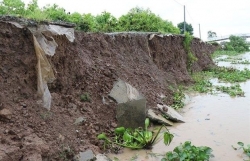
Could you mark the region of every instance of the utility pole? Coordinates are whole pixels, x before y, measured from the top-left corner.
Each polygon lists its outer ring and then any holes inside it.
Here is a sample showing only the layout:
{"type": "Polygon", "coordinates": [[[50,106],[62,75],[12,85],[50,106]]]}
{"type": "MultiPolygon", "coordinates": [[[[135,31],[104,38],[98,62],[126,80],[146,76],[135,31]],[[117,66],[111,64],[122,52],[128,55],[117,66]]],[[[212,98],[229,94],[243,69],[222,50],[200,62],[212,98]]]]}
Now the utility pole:
{"type": "Polygon", "coordinates": [[[199,34],[201,40],[201,35],[200,24],[199,25],[199,34]]]}
{"type": "Polygon", "coordinates": [[[184,7],[184,35],[186,31],[186,26],[185,13],[185,4],[184,7]]]}

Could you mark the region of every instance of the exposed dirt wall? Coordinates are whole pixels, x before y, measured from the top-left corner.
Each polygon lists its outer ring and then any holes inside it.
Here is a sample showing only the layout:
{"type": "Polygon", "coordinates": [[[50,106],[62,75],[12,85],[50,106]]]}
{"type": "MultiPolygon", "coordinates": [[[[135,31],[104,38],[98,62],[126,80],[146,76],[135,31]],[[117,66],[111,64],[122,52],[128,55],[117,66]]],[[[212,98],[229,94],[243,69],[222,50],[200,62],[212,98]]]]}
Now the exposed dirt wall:
{"type": "MultiPolygon", "coordinates": [[[[99,143],[96,138],[97,134],[104,132],[108,133],[116,127],[115,110],[117,104],[108,98],[108,94],[112,88],[114,82],[119,78],[129,83],[136,88],[147,98],[147,108],[154,108],[157,103],[163,102],[159,96],[161,94],[166,96],[165,103],[171,104],[173,92],[169,88],[170,85],[174,86],[181,83],[187,84],[191,82],[191,78],[187,70],[187,54],[184,49],[183,44],[184,37],[180,36],[166,36],[162,37],[156,36],[149,41],[151,35],[146,33],[125,33],[113,34],[87,33],[75,32],[76,39],[74,43],[69,42],[65,36],[55,36],[58,47],[54,56],[48,58],[53,68],[56,79],[53,83],[49,84],[49,88],[52,95],[52,103],[51,112],[39,106],[39,100],[37,94],[36,65],[37,61],[34,49],[32,35],[27,28],[19,28],[10,23],[0,22],[0,110],[7,109],[11,114],[0,114],[0,156],[4,160],[46,159],[51,160],[63,160],[63,158],[71,158],[75,153],[85,150],[89,148],[95,151],[99,151],[99,143]],[[91,100],[90,102],[80,102],[80,94],[89,93],[91,100]],[[84,123],[80,125],[74,124],[75,120],[80,117],[85,117],[84,123]]],[[[193,65],[192,69],[196,71],[202,70],[213,64],[210,55],[216,48],[199,40],[194,38],[191,47],[192,51],[199,60],[193,65]]]]}

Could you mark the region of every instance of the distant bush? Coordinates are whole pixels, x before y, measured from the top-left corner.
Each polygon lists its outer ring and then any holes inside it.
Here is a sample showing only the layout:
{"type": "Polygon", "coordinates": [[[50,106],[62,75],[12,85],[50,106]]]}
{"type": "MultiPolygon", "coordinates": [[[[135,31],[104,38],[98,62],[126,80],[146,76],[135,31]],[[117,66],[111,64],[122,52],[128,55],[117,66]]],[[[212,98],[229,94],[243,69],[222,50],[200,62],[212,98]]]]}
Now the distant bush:
{"type": "Polygon", "coordinates": [[[235,51],[240,53],[244,52],[249,51],[249,45],[244,38],[236,36],[231,35],[229,38],[230,42],[226,42],[225,45],[225,46],[224,50],[231,51],[235,51]]]}

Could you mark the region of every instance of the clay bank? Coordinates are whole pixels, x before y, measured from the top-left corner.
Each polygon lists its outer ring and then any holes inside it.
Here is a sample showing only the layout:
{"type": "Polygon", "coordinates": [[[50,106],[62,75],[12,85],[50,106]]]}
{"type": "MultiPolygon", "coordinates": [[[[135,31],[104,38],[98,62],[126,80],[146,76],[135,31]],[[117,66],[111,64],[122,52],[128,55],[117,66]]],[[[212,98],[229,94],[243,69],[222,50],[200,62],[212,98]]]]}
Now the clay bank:
{"type": "Polygon", "coordinates": [[[97,135],[102,132],[109,134],[117,127],[119,123],[116,118],[118,104],[116,99],[111,99],[110,93],[117,81],[122,80],[127,88],[132,87],[139,91],[137,96],[143,96],[142,100],[145,105],[145,111],[150,110],[155,111],[158,104],[172,105],[173,99],[173,90],[168,86],[175,87],[179,84],[190,84],[192,80],[188,71],[200,71],[214,65],[210,56],[216,48],[195,38],[191,41],[190,49],[197,59],[190,67],[188,54],[183,45],[184,37],[180,35],[162,35],[158,33],[89,33],[77,32],[70,26],[60,26],[56,24],[38,24],[24,20],[0,18],[0,25],[0,132],[0,160],[72,160],[76,155],[89,149],[96,153],[102,152],[102,143],[97,140],[97,135]]]}

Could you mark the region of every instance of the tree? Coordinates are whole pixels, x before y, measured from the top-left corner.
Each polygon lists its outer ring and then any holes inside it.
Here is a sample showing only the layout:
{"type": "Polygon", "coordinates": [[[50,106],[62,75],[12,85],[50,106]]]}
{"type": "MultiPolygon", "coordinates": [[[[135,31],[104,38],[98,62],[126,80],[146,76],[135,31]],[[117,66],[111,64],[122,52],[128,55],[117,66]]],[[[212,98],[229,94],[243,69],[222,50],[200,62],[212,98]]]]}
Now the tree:
{"type": "Polygon", "coordinates": [[[208,38],[210,38],[217,37],[217,36],[216,32],[208,31],[207,35],[208,33],[208,38]]]}
{"type": "Polygon", "coordinates": [[[65,9],[60,7],[56,4],[51,5],[53,6],[49,5],[45,6],[43,9],[43,13],[47,14],[51,20],[58,21],[66,21],[70,18],[68,18],[68,15],[69,14],[65,13],[65,9]]]}
{"type": "Polygon", "coordinates": [[[145,9],[137,7],[136,8],[132,8],[126,15],[122,15],[119,19],[119,31],[134,31],[149,32],[153,32],[172,33],[179,33],[179,30],[170,22],[164,20],[160,17],[151,12],[149,9],[145,9]]]}
{"type": "MultiPolygon", "coordinates": [[[[186,30],[186,32],[189,32],[191,36],[192,34],[193,36],[193,29],[192,25],[187,23],[188,22],[185,22],[186,30]]],[[[180,30],[181,34],[184,34],[184,22],[182,22],[177,25],[180,30]]]]}
{"type": "Polygon", "coordinates": [[[25,10],[25,3],[20,0],[4,0],[1,2],[0,0],[0,14],[14,15],[18,15],[20,16],[24,14],[25,10]]]}
{"type": "Polygon", "coordinates": [[[95,18],[96,22],[96,27],[97,31],[104,32],[111,32],[116,31],[116,29],[118,24],[117,20],[113,15],[112,17],[111,13],[104,11],[101,15],[97,15],[95,18]]]}
{"type": "Polygon", "coordinates": [[[240,53],[242,52],[249,51],[249,45],[244,38],[237,36],[231,35],[229,38],[230,42],[227,42],[225,45],[225,50],[232,50],[240,53]]]}

